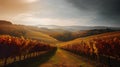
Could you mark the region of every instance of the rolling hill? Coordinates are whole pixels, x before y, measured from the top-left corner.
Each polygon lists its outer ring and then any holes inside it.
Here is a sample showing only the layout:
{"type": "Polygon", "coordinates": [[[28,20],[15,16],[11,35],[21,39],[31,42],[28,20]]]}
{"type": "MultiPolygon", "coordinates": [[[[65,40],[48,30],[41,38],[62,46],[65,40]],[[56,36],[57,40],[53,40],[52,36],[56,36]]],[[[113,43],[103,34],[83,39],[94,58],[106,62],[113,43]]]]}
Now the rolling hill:
{"type": "MultiPolygon", "coordinates": [[[[119,53],[120,49],[120,31],[116,32],[112,32],[96,35],[90,36],[82,38],[80,38],[70,41],[59,44],[58,45],[59,47],[63,49],[74,53],[75,54],[82,56],[86,58],[90,58],[88,59],[97,61],[97,63],[103,63],[109,66],[106,67],[119,67],[120,65],[120,51],[119,53]]],[[[99,67],[103,67],[105,66],[101,66],[99,67]]]]}
{"type": "Polygon", "coordinates": [[[0,34],[6,34],[19,37],[23,36],[27,38],[35,39],[47,42],[49,43],[50,42],[54,43],[58,41],[68,41],[73,40],[77,38],[86,37],[88,36],[100,34],[110,32],[118,31],[120,30],[119,28],[105,27],[95,27],[79,26],[63,26],[47,25],[42,25],[35,27],[37,26],[30,26],[18,25],[12,24],[12,23],[8,21],[2,21],[4,20],[0,21],[0,34]]]}
{"type": "Polygon", "coordinates": [[[8,35],[20,37],[23,36],[26,38],[35,39],[49,43],[54,43],[58,42],[56,39],[50,36],[39,31],[36,31],[39,29],[31,26],[17,25],[10,23],[9,23],[5,21],[1,21],[0,24],[1,22],[0,27],[0,34],[3,35],[8,35]],[[4,23],[4,24],[3,25],[3,23],[4,23]]]}
{"type": "Polygon", "coordinates": [[[114,27],[100,26],[64,26],[50,25],[36,25],[37,27],[42,28],[55,29],[61,29],[73,32],[76,31],[87,30],[100,29],[107,29],[110,28],[108,29],[118,30],[119,29],[120,31],[120,27],[114,27]]]}
{"type": "Polygon", "coordinates": [[[120,31],[116,31],[118,32],[112,32],[100,34],[86,37],[80,38],[75,39],[67,42],[64,42],[58,45],[61,46],[68,44],[74,44],[72,45],[77,44],[78,44],[83,41],[87,41],[85,42],[90,41],[92,42],[93,39],[101,39],[105,40],[103,38],[111,37],[112,38],[116,37],[120,38],[119,35],[120,37],[120,31]]]}
{"type": "Polygon", "coordinates": [[[76,39],[76,38],[85,37],[89,36],[94,35],[105,33],[110,32],[118,31],[120,30],[110,29],[112,28],[99,29],[85,30],[83,30],[71,31],[60,28],[61,29],[53,29],[43,28],[39,28],[38,31],[39,31],[52,37],[53,37],[58,40],[63,41],[68,41],[76,39]]]}
{"type": "Polygon", "coordinates": [[[3,20],[0,20],[0,25],[12,25],[12,22],[3,20]]]}

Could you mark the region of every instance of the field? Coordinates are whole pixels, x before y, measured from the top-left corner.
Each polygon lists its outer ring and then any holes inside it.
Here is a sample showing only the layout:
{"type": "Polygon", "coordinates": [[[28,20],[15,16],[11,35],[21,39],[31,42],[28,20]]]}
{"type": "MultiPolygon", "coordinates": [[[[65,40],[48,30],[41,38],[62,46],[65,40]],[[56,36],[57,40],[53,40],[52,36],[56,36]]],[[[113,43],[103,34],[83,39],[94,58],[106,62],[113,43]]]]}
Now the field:
{"type": "Polygon", "coordinates": [[[4,65],[4,66],[10,63],[16,62],[17,61],[24,60],[29,58],[38,56],[43,53],[46,52],[50,51],[56,47],[50,46],[51,45],[40,41],[28,39],[26,39],[23,37],[20,38],[7,35],[0,35],[0,55],[1,53],[0,58],[0,65],[4,65]]]}
{"type": "Polygon", "coordinates": [[[82,55],[91,59],[105,64],[113,67],[119,66],[120,60],[120,51],[119,53],[120,49],[120,32],[111,32],[113,33],[108,33],[92,36],[91,36],[83,38],[76,39],[72,41],[63,43],[61,43],[60,47],[63,49],[70,51],[79,55],[82,55]]]}
{"type": "Polygon", "coordinates": [[[59,28],[61,29],[54,29],[40,28],[33,26],[18,25],[7,22],[8,23],[2,24],[0,26],[0,67],[2,66],[9,67],[118,67],[120,66],[119,62],[120,64],[120,32],[119,30],[107,28],[103,29],[83,30],[77,30],[73,31],[70,29],[66,30],[68,29],[59,28]]]}

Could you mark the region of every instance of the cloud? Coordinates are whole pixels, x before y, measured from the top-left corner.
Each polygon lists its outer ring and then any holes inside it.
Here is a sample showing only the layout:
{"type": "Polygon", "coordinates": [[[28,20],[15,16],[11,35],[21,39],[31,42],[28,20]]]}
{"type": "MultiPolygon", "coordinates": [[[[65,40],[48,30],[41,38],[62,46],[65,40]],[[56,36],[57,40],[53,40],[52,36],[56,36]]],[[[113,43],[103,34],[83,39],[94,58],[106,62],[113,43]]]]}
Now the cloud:
{"type": "Polygon", "coordinates": [[[2,19],[11,20],[15,22],[15,23],[22,24],[51,24],[56,25],[54,24],[65,25],[85,25],[83,26],[92,25],[97,25],[97,26],[101,25],[106,25],[112,26],[112,25],[116,26],[120,26],[119,21],[120,23],[120,1],[118,0],[0,0],[0,18],[2,19]]]}
{"type": "Polygon", "coordinates": [[[23,0],[23,2],[30,3],[37,2],[39,0],[23,0]]]}
{"type": "Polygon", "coordinates": [[[102,13],[106,15],[113,15],[111,16],[116,15],[114,16],[119,15],[120,15],[120,6],[119,8],[120,4],[120,0],[66,0],[71,3],[78,8],[82,10],[83,10],[87,11],[85,10],[92,11],[96,12],[96,11],[102,14],[102,13]]]}
{"type": "Polygon", "coordinates": [[[94,19],[94,21],[99,22],[101,22],[102,25],[102,21],[104,25],[104,23],[107,24],[105,23],[112,24],[120,25],[119,23],[120,21],[120,0],[66,0],[81,11],[85,11],[87,13],[88,12],[93,14],[96,13],[96,17],[98,18],[94,19]]]}
{"type": "Polygon", "coordinates": [[[80,19],[76,18],[61,18],[47,17],[38,17],[34,15],[34,13],[29,14],[31,13],[22,13],[24,14],[20,14],[13,18],[15,20],[12,22],[17,21],[15,22],[19,24],[32,25],[36,25],[40,24],[45,25],[56,25],[65,26],[78,25],[78,24],[81,25],[87,25],[87,22],[91,21],[91,19],[85,18],[78,18],[80,19]]]}

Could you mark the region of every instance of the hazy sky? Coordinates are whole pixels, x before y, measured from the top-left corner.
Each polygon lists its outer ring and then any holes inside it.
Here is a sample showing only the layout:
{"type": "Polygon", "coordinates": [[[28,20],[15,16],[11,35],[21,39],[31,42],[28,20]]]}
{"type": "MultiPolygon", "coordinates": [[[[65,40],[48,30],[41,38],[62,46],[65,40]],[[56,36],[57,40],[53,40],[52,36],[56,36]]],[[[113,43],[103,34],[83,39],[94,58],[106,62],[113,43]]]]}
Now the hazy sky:
{"type": "Polygon", "coordinates": [[[0,19],[3,20],[9,20],[16,24],[34,25],[40,24],[43,25],[62,25],[66,26],[69,25],[73,25],[96,26],[120,26],[120,0],[0,0],[0,19]]]}

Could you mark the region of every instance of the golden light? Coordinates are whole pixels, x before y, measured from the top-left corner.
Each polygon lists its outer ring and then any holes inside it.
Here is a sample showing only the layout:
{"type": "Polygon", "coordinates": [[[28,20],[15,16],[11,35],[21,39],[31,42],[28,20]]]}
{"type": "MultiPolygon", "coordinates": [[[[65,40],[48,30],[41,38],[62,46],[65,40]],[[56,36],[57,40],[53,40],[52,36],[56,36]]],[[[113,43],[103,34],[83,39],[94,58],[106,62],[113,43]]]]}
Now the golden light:
{"type": "Polygon", "coordinates": [[[32,3],[37,1],[39,0],[22,0],[27,3],[32,3]]]}

